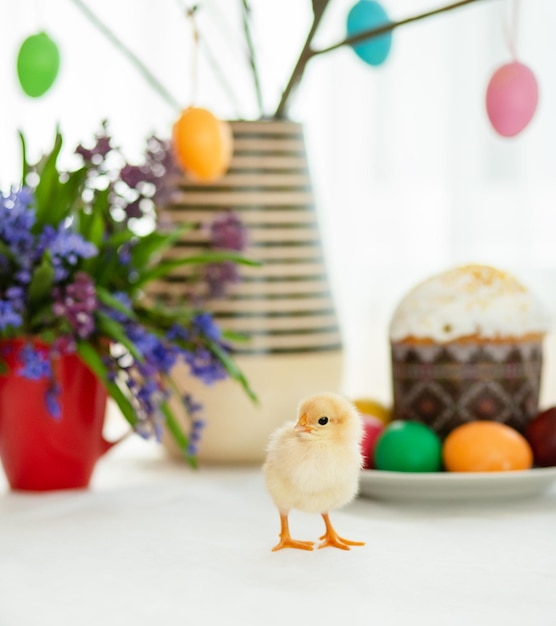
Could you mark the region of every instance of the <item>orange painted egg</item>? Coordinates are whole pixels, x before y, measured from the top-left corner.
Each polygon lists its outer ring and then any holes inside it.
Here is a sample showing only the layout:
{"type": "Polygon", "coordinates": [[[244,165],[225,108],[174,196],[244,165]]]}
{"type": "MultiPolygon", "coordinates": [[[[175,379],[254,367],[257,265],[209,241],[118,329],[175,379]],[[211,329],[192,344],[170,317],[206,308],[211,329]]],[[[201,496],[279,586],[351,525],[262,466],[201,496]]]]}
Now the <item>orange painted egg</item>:
{"type": "Polygon", "coordinates": [[[220,120],[209,111],[203,108],[189,107],[183,111],[173,128],[173,143],[176,156],[186,173],[196,180],[208,182],[217,179],[223,175],[229,167],[233,150],[233,142],[231,129],[228,123],[220,120]]]}
{"type": "Polygon", "coordinates": [[[533,455],[531,447],[524,437],[514,429],[506,425],[491,421],[474,421],[460,426],[453,430],[446,438],[443,445],[443,459],[446,470],[453,472],[482,472],[524,470],[531,468],[533,461],[533,455]]]}

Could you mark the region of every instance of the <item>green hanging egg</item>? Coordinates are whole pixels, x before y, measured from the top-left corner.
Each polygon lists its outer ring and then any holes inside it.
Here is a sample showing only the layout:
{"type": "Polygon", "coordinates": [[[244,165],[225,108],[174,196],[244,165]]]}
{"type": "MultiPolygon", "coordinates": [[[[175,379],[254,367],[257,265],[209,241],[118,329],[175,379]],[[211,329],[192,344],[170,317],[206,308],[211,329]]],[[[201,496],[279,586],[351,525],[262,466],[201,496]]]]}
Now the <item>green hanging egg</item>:
{"type": "Polygon", "coordinates": [[[31,97],[40,97],[52,86],[58,74],[60,62],[60,54],[56,44],[44,31],[25,38],[20,48],[17,59],[17,73],[20,84],[24,92],[31,97]]]}

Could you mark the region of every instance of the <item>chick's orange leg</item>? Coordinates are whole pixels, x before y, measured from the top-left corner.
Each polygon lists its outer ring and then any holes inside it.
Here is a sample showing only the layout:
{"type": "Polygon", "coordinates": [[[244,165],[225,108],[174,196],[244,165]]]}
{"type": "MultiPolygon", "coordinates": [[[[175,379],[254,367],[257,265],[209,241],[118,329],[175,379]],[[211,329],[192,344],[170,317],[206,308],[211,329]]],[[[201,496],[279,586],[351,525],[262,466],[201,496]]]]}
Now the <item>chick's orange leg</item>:
{"type": "Polygon", "coordinates": [[[324,542],[319,545],[319,549],[326,547],[336,547],[345,550],[349,550],[351,546],[362,546],[366,544],[363,542],[359,542],[351,541],[341,537],[337,534],[330,521],[328,513],[323,513],[322,516],[325,523],[326,531],[324,535],[319,538],[324,542]]]}
{"type": "Polygon", "coordinates": [[[313,550],[313,542],[295,540],[291,538],[289,531],[288,517],[287,514],[280,513],[281,530],[280,531],[280,541],[271,551],[276,551],[285,548],[293,548],[305,550],[313,550]]]}

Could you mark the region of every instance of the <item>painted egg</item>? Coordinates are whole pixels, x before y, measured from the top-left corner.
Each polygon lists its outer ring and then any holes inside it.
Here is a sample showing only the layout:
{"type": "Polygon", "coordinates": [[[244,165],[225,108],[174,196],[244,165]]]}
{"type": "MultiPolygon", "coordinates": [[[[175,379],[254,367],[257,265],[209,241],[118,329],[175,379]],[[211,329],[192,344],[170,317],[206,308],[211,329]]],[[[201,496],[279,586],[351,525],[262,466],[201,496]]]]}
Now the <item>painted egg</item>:
{"type": "MultiPolygon", "coordinates": [[[[361,32],[382,26],[391,22],[384,8],[377,2],[373,0],[361,0],[353,6],[348,15],[347,22],[347,33],[348,37],[355,35],[361,32]]],[[[362,42],[353,45],[352,47],[355,53],[366,63],[373,66],[379,66],[385,61],[389,54],[392,43],[392,33],[390,32],[384,34],[362,42]]]]}
{"type": "Polygon", "coordinates": [[[441,470],[442,458],[442,445],[439,437],[432,429],[423,424],[411,421],[395,420],[386,426],[375,445],[374,456],[375,467],[380,470],[408,472],[435,472],[441,470]]]}
{"type": "Polygon", "coordinates": [[[361,397],[353,400],[353,403],[360,413],[372,416],[380,420],[384,424],[388,423],[392,418],[391,410],[382,403],[371,398],[361,397]]]}
{"type": "Polygon", "coordinates": [[[25,38],[19,50],[17,58],[17,73],[20,85],[25,93],[31,97],[40,97],[49,90],[58,75],[60,63],[60,54],[56,44],[44,31],[25,38]]]}
{"type": "Polygon", "coordinates": [[[374,468],[374,450],[379,437],[384,429],[384,423],[376,417],[365,414],[361,414],[364,433],[361,442],[361,451],[363,458],[363,469],[370,469],[374,468]]]}
{"type": "Polygon", "coordinates": [[[208,182],[217,179],[223,175],[229,167],[233,150],[233,141],[231,129],[229,124],[220,120],[209,111],[203,108],[189,107],[183,111],[180,117],[175,123],[173,129],[173,144],[177,159],[183,168],[191,177],[200,181],[208,182]]]}
{"type": "Polygon", "coordinates": [[[550,407],[540,413],[530,421],[525,430],[525,436],[533,451],[534,459],[535,463],[540,466],[556,466],[556,407],[550,407]]]}
{"type": "Polygon", "coordinates": [[[454,472],[483,472],[521,470],[529,469],[532,465],[533,459],[532,449],[524,437],[514,429],[504,424],[491,421],[473,421],[457,427],[445,439],[443,447],[443,459],[446,470],[454,472]]]}
{"type": "Polygon", "coordinates": [[[488,84],[486,95],[486,108],[489,119],[495,131],[503,137],[513,137],[522,131],[529,123],[533,117],[538,103],[538,85],[535,76],[529,67],[519,62],[513,62],[502,66],[494,73],[488,84]]]}

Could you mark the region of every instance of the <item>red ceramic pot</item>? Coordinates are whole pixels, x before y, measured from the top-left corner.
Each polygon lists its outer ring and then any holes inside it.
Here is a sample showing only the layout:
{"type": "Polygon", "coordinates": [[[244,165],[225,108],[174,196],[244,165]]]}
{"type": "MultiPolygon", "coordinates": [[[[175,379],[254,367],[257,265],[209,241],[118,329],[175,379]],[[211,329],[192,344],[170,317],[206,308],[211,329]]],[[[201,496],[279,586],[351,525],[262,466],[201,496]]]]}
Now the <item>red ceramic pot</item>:
{"type": "MultiPolygon", "coordinates": [[[[10,370],[8,374],[0,375],[0,456],[10,487],[15,490],[26,490],[39,491],[88,487],[96,460],[113,445],[103,439],[102,433],[108,395],[102,384],[77,355],[66,355],[54,360],[53,367],[60,390],[58,397],[60,408],[60,418],[54,418],[47,410],[45,396],[49,383],[44,379],[36,381],[23,378],[16,373],[21,366],[18,360],[19,351],[24,344],[21,340],[0,342],[0,351],[10,370]]],[[[43,353],[48,349],[42,344],[35,344],[43,353]]]]}

